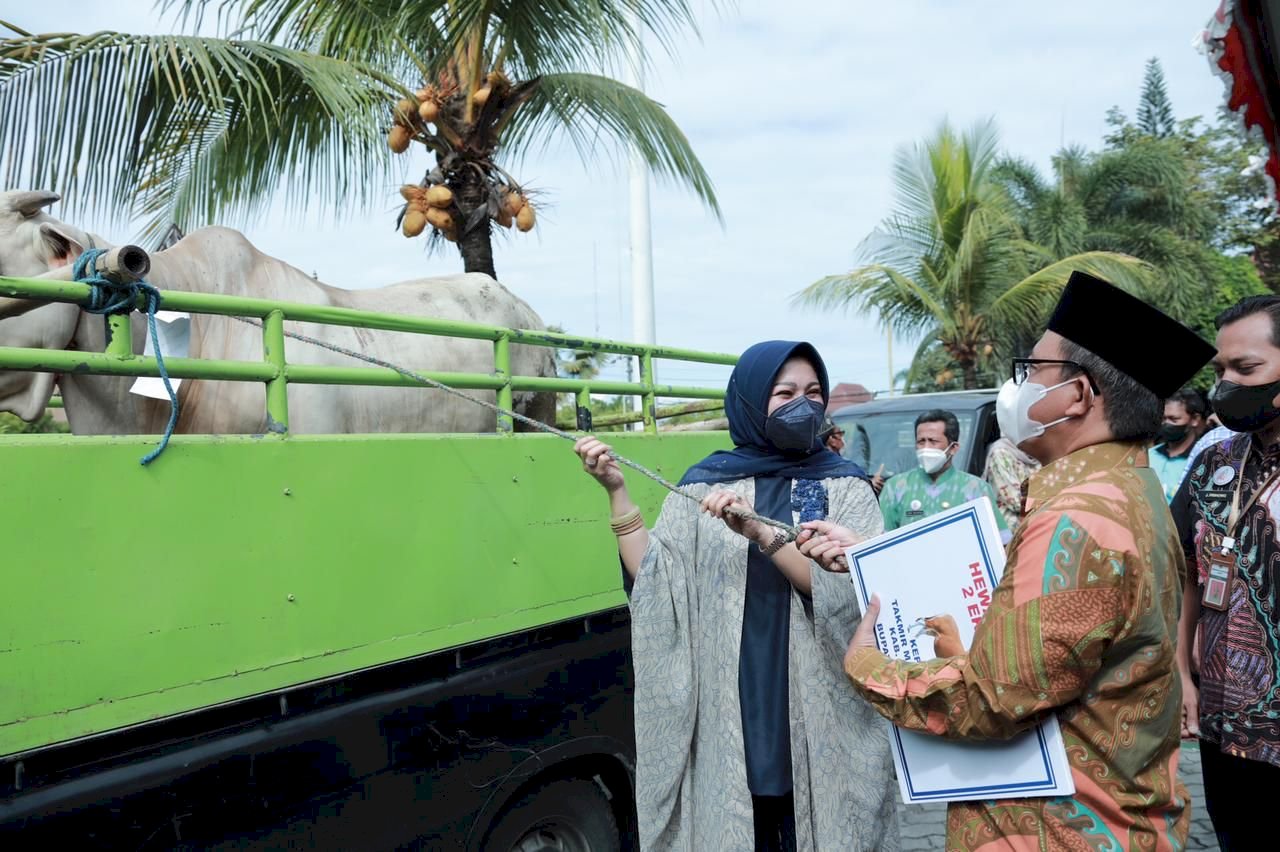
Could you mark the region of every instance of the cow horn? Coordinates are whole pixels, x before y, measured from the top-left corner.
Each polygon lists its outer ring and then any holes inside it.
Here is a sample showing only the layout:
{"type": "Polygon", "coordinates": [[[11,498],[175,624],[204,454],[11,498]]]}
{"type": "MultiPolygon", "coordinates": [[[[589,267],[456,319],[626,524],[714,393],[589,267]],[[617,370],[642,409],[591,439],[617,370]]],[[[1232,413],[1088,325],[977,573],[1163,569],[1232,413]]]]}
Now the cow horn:
{"type": "Polygon", "coordinates": [[[10,209],[28,218],[37,214],[41,208],[48,206],[60,200],[60,195],[46,190],[38,191],[24,191],[11,193],[7,199],[10,209]]]}

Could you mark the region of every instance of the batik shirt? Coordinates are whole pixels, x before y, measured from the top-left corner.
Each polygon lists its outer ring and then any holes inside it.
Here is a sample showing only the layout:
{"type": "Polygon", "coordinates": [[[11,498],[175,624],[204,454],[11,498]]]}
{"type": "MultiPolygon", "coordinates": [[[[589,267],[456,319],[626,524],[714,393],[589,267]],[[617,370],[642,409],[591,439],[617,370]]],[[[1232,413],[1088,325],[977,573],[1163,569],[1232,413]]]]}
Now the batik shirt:
{"type": "Polygon", "coordinates": [[[1023,484],[1039,467],[1038,462],[1023,453],[1007,438],[1002,437],[989,447],[983,477],[992,488],[996,496],[996,506],[1011,531],[1015,530],[1020,522],[1023,505],[1023,484]]]}
{"type": "Polygon", "coordinates": [[[935,480],[918,467],[892,477],[885,485],[880,496],[880,505],[886,531],[893,530],[982,496],[989,497],[1001,532],[1008,538],[1008,526],[1003,516],[997,509],[996,494],[986,481],[950,466],[935,480]]]}
{"type": "MultiPolygon", "coordinates": [[[[1223,426],[1218,426],[1201,437],[1193,447],[1188,457],[1193,461],[1206,449],[1211,446],[1233,436],[1237,433],[1223,426]]],[[[1180,489],[1191,469],[1192,465],[1188,464],[1182,472],[1182,478],[1179,482],[1180,489]]]]}
{"type": "Polygon", "coordinates": [[[890,659],[874,648],[860,649],[847,656],[845,673],[882,715],[904,728],[965,740],[1006,739],[1039,723],[1049,711],[1058,715],[1076,791],[1072,797],[1010,799],[951,803],[948,813],[948,850],[1175,850],[1184,847],[1188,830],[1187,791],[1178,779],[1182,691],[1175,661],[1175,643],[1185,562],[1158,480],[1147,466],[1145,449],[1139,444],[1107,443],[1082,449],[1041,469],[1029,479],[1026,515],[1009,547],[1007,567],[967,654],[920,663],[890,659]]]}
{"type": "MultiPolygon", "coordinates": [[[[1280,477],[1275,477],[1241,518],[1236,532],[1235,563],[1226,612],[1203,606],[1200,612],[1200,736],[1232,755],[1280,765],[1280,621],[1275,608],[1280,586],[1280,544],[1277,540],[1277,519],[1280,515],[1280,477]]],[[[1280,463],[1280,444],[1263,450],[1249,434],[1241,434],[1207,448],[1195,461],[1174,506],[1188,563],[1196,566],[1201,585],[1208,576],[1208,553],[1224,534],[1236,483],[1243,463],[1240,503],[1241,509],[1280,463]]]]}

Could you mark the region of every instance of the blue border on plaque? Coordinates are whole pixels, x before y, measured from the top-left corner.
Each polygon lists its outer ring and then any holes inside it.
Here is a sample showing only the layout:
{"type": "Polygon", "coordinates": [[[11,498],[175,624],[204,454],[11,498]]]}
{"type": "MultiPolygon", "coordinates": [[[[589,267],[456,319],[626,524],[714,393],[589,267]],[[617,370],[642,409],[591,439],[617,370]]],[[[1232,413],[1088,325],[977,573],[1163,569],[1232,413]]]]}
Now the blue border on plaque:
{"type": "MultiPolygon", "coordinates": [[[[899,752],[903,757],[902,763],[908,788],[912,796],[919,799],[938,798],[955,795],[988,794],[996,798],[1003,794],[1026,794],[1054,788],[1057,782],[1044,734],[1039,726],[1033,729],[1037,738],[1046,778],[1017,784],[959,787],[924,791],[918,790],[911,776],[902,743],[900,728],[890,723],[899,752]]],[[[966,521],[972,525],[983,559],[983,566],[988,576],[988,585],[994,591],[998,582],[992,569],[988,542],[977,516],[977,506],[971,505],[964,510],[900,535],[893,535],[880,544],[855,556],[849,568],[856,578],[862,606],[866,607],[870,601],[859,563],[860,558],[878,553],[886,548],[942,527],[966,521]]],[[[879,648],[882,653],[887,653],[884,648],[879,648]]]]}

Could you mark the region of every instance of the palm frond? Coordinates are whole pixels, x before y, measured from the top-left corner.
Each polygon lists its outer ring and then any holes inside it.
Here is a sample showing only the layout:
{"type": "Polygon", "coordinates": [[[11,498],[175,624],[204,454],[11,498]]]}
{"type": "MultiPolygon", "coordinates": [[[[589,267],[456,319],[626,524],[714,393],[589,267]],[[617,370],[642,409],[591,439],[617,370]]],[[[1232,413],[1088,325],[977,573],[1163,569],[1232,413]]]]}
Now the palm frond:
{"type": "Polygon", "coordinates": [[[915,350],[910,364],[903,377],[903,388],[910,388],[919,386],[923,371],[927,366],[926,362],[929,351],[941,341],[941,333],[936,329],[927,333],[922,337],[915,350]]]}
{"type": "Polygon", "coordinates": [[[14,38],[0,41],[0,148],[7,162],[5,184],[49,187],[67,196],[71,209],[117,217],[159,210],[165,193],[172,199],[170,209],[183,229],[212,220],[228,210],[245,215],[268,203],[273,188],[288,182],[293,200],[336,199],[366,200],[377,192],[390,163],[378,124],[400,88],[393,78],[360,63],[340,61],[261,42],[99,32],[14,38]]]}
{"type": "Polygon", "coordinates": [[[877,313],[884,324],[902,334],[914,334],[934,324],[946,325],[949,311],[926,286],[886,266],[868,265],[845,274],[824,277],[792,297],[792,305],[821,309],[853,309],[877,313]]]}
{"type": "Polygon", "coordinates": [[[1183,158],[1168,140],[1144,140],[1123,149],[1102,153],[1078,174],[1079,197],[1085,206],[1091,221],[1100,222],[1131,219],[1177,228],[1182,225],[1189,201],[1189,174],[1183,158]]]}
{"type": "Polygon", "coordinates": [[[1079,270],[1103,279],[1136,295],[1145,294],[1150,286],[1153,270],[1150,264],[1130,256],[1108,252],[1086,252],[1063,259],[1047,265],[1013,285],[987,306],[985,313],[989,327],[1011,331],[1041,328],[1072,272],[1079,270]]]}
{"type": "Polygon", "coordinates": [[[1054,190],[1043,195],[1039,203],[1032,211],[1027,224],[1030,238],[1047,248],[1058,259],[1084,250],[1089,231],[1089,224],[1084,207],[1077,199],[1059,190],[1054,190]]]}
{"type": "Polygon", "coordinates": [[[1064,148],[1052,157],[1053,170],[1057,178],[1060,191],[1069,197],[1078,197],[1078,184],[1088,173],[1095,158],[1084,147],[1077,145],[1072,145],[1064,148]]]}
{"type": "Polygon", "coordinates": [[[1009,242],[1017,237],[1018,229],[1011,212],[1002,199],[988,199],[968,205],[964,223],[957,230],[956,243],[950,252],[946,285],[946,300],[953,303],[980,304],[983,300],[983,293],[992,286],[1003,287],[1009,278],[1004,273],[1010,257],[1008,253],[1009,242]]]}
{"type": "Polygon", "coordinates": [[[992,178],[997,184],[1001,185],[1018,208],[1025,211],[1035,207],[1043,195],[1050,190],[1036,166],[1028,160],[1005,156],[997,160],[992,169],[992,178]]]}
{"type": "MultiPolygon", "coordinates": [[[[434,74],[467,50],[479,34],[482,43],[502,46],[506,66],[525,78],[572,71],[616,71],[624,60],[627,46],[637,35],[630,13],[635,12],[640,34],[674,54],[678,34],[699,32],[693,3],[686,0],[408,0],[243,0],[239,5],[242,24],[265,40],[285,39],[286,44],[336,57],[372,60],[382,55],[401,62],[406,56],[397,44],[409,49],[417,62],[434,74]]],[[[187,8],[206,5],[202,0],[169,0],[187,8]]]]}
{"type": "Polygon", "coordinates": [[[489,6],[492,14],[491,25],[494,35],[510,46],[510,56],[513,66],[529,77],[574,71],[607,71],[615,73],[624,66],[627,45],[638,36],[655,39],[665,52],[674,55],[677,34],[684,32],[699,34],[693,4],[687,0],[543,0],[533,3],[522,0],[455,0],[455,14],[465,15],[471,6],[489,6]],[[629,15],[634,9],[641,32],[636,32],[629,15]]]}
{"type": "Polygon", "coordinates": [[[694,153],[686,137],[662,106],[638,90],[610,78],[594,74],[564,73],[540,77],[528,101],[517,110],[500,144],[509,155],[518,156],[535,148],[538,142],[545,147],[560,133],[567,135],[585,161],[600,154],[599,144],[602,139],[634,145],[643,158],[659,177],[686,185],[723,221],[711,179],[694,153]]]}

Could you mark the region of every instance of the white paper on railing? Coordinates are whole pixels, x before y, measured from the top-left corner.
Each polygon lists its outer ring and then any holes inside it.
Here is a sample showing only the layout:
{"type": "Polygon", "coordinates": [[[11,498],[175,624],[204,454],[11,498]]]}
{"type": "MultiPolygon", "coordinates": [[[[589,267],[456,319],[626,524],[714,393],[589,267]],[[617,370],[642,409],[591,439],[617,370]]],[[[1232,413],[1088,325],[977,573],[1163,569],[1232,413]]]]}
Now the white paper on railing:
{"type": "MultiPolygon", "coordinates": [[[[882,604],[876,634],[879,650],[891,657],[919,661],[934,659],[933,638],[914,629],[916,620],[942,614],[953,615],[966,648],[971,646],[973,635],[1005,567],[1005,555],[990,500],[984,496],[862,543],[846,551],[851,576],[864,609],[875,592],[882,604]]],[[[1035,728],[1005,742],[964,742],[891,727],[891,744],[903,801],[910,803],[1072,795],[1074,787],[1057,718],[1052,715],[1035,728]]]]}
{"type": "MultiPolygon", "coordinates": [[[[188,358],[190,347],[190,314],[185,312],[165,311],[156,311],[157,332],[160,342],[162,356],[166,358],[188,358]]],[[[158,377],[138,377],[130,388],[130,392],[138,395],[167,401],[169,397],[162,380],[158,377]]],[[[143,355],[154,356],[154,349],[151,336],[148,329],[143,355]]],[[[183,380],[170,377],[170,383],[175,393],[183,380]]]]}

